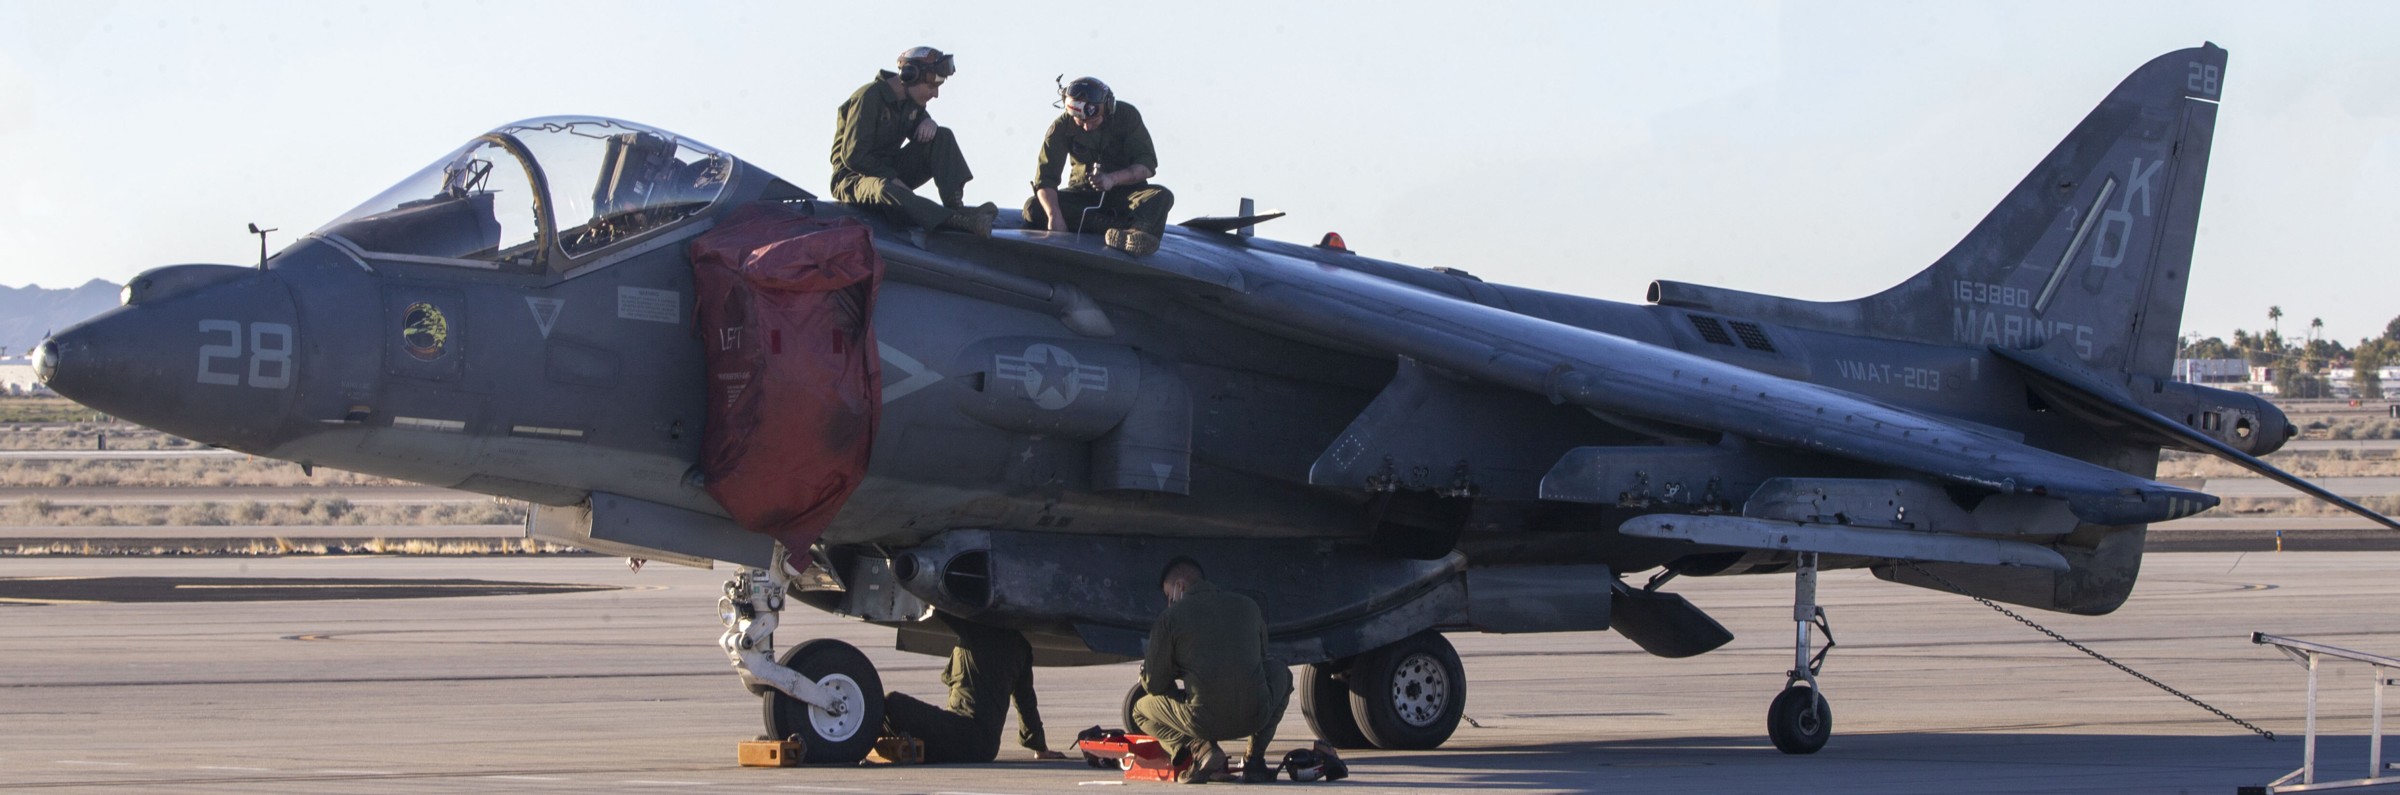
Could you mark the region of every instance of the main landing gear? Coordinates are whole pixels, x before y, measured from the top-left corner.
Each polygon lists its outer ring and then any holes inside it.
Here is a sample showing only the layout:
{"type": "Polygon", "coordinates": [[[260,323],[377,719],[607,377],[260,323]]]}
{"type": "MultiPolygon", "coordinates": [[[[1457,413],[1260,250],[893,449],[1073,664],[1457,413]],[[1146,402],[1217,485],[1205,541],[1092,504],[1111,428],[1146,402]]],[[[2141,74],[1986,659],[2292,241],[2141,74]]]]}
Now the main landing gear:
{"type": "Polygon", "coordinates": [[[1817,677],[1827,654],[1836,645],[1825,613],[1816,603],[1818,555],[1812,552],[1801,552],[1797,564],[1793,618],[1796,624],[1794,668],[1788,671],[1786,688],[1771,702],[1768,718],[1769,737],[1777,749],[1787,754],[1811,754],[1822,748],[1831,736],[1832,716],[1829,705],[1819,689],[1817,677]],[[1812,653],[1811,627],[1823,632],[1826,644],[1812,653]]]}
{"type": "Polygon", "coordinates": [[[776,660],[772,638],[791,578],[778,546],[772,570],[741,568],[728,583],[718,608],[726,630],[719,641],[745,685],[762,696],[767,735],[777,738],[797,736],[806,743],[806,761],[814,763],[853,764],[864,758],[881,732],[883,720],[883,687],[871,661],[855,647],[837,640],[821,639],[804,642],[776,660]]]}
{"type": "Polygon", "coordinates": [[[1449,738],[1462,718],[1466,694],[1466,677],[1454,648],[1440,633],[1428,630],[1353,658],[1311,665],[1298,693],[1308,725],[1319,738],[1339,749],[1376,748],[1391,750],[1416,750],[1436,748],[1449,738]]]}

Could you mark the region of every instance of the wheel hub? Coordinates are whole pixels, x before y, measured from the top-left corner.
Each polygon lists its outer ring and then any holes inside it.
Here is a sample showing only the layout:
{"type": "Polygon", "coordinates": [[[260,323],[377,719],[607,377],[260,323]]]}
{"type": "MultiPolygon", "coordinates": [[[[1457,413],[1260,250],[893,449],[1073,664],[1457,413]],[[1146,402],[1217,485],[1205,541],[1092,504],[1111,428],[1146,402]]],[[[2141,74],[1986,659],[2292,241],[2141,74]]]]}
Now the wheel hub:
{"type": "Polygon", "coordinates": [[[806,708],[812,729],[825,740],[839,742],[849,739],[861,729],[861,717],[865,711],[863,691],[853,679],[844,674],[832,674],[818,680],[818,684],[836,696],[840,709],[838,714],[811,705],[806,708]]]}
{"type": "Polygon", "coordinates": [[[1447,678],[1439,663],[1430,655],[1414,654],[1402,661],[1395,669],[1392,680],[1392,696],[1396,715],[1411,726],[1422,727],[1433,724],[1442,713],[1446,705],[1449,690],[1447,678]]]}

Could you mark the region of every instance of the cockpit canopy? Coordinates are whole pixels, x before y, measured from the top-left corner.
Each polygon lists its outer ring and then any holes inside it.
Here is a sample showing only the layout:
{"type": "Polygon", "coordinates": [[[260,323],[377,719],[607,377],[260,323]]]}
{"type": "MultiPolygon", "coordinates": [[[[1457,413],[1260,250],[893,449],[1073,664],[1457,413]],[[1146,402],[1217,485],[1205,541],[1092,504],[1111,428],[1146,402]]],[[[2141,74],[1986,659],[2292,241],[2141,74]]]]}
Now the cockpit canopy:
{"type": "Polygon", "coordinates": [[[561,271],[587,260],[589,255],[644,236],[701,213],[722,194],[737,161],[720,151],[672,133],[622,121],[596,117],[545,117],[511,124],[486,133],[321,228],[312,235],[385,259],[525,271],[561,271]]]}

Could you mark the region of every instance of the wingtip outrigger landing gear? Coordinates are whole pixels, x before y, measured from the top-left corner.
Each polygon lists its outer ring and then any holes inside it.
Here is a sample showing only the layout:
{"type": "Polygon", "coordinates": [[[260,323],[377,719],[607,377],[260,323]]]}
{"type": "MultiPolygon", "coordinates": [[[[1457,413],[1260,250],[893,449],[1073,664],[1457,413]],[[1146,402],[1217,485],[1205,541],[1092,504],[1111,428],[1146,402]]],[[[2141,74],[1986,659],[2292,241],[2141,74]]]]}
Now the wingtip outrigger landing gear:
{"type": "Polygon", "coordinates": [[[1816,603],[1818,555],[1812,552],[1803,552],[1798,555],[1793,616],[1796,626],[1794,668],[1787,672],[1787,685],[1771,704],[1768,719],[1769,736],[1776,748],[1786,754],[1809,754],[1821,749],[1830,737],[1832,721],[1829,705],[1818,686],[1817,677],[1827,655],[1835,644],[1825,612],[1816,603]],[[1824,633],[1826,643],[1822,649],[1812,649],[1811,627],[1824,633]]]}
{"type": "Polygon", "coordinates": [[[778,661],[774,657],[773,636],[792,576],[779,545],[771,569],[740,568],[729,582],[718,606],[726,629],[719,642],[745,685],[762,696],[767,735],[779,738],[797,735],[806,741],[806,760],[813,763],[853,764],[864,758],[881,732],[883,715],[883,690],[873,664],[857,648],[837,640],[819,639],[799,644],[778,661]]]}

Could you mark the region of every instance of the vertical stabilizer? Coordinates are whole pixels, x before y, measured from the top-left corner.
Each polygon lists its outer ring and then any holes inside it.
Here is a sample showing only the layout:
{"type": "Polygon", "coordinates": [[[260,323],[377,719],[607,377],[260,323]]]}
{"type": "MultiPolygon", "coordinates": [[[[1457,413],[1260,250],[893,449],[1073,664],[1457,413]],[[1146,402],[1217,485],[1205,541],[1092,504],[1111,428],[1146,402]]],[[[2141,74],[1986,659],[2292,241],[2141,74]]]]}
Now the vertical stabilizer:
{"type": "Polygon", "coordinates": [[[2056,339],[2054,350],[2070,351],[2092,370],[2164,375],[2172,367],[2227,52],[2211,44],[2155,58],[2123,81],[1966,236],[1932,266],[1900,285],[1857,302],[1872,335],[2031,349],[2056,339]]]}
{"type": "Polygon", "coordinates": [[[2172,366],[2227,53],[2211,43],[2157,57],[2126,78],[1957,244],[1928,268],[1893,288],[1853,301],[1825,303],[1793,300],[1671,282],[1653,284],[1651,300],[1842,333],[1980,347],[2036,348],[2053,341],[2093,371],[2166,375],[2172,366]]]}

